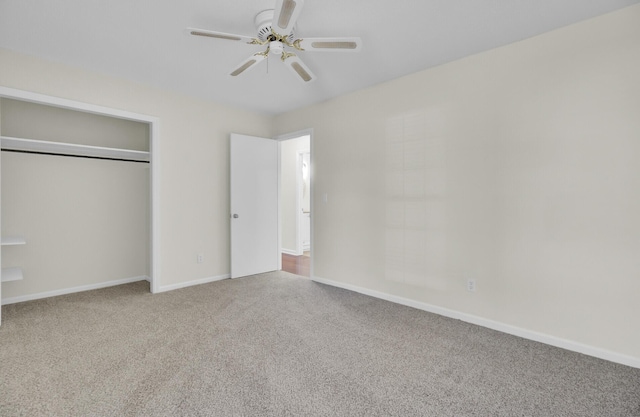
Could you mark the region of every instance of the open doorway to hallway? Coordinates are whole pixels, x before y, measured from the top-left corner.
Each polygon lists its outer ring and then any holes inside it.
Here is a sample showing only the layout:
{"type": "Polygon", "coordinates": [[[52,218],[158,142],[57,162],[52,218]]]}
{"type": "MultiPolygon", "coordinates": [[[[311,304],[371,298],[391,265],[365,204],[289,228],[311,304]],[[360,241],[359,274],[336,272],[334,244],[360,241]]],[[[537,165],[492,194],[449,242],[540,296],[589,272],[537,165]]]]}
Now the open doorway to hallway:
{"type": "Polygon", "coordinates": [[[304,135],[283,139],[280,144],[280,220],[282,270],[303,276],[310,277],[311,253],[311,138],[309,133],[304,135]]]}

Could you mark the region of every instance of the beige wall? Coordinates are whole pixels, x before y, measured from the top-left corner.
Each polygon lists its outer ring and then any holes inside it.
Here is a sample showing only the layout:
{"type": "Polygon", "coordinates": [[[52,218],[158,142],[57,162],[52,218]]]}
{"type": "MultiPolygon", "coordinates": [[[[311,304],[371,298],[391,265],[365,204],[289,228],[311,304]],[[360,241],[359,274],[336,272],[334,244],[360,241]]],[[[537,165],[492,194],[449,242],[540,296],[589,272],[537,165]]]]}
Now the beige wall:
{"type": "Polygon", "coordinates": [[[640,215],[640,47],[640,5],[409,76],[275,118],[276,134],[314,127],[314,270],[319,277],[440,307],[640,359],[640,334],[635,317],[640,317],[640,215]],[[465,285],[468,278],[477,280],[477,292],[468,292],[465,285]]]}
{"type": "Polygon", "coordinates": [[[128,149],[143,151],[149,151],[149,124],[110,117],[22,101],[6,99],[0,99],[3,103],[0,116],[4,120],[2,134],[4,136],[78,144],[93,146],[128,149]]]}
{"type": "Polygon", "coordinates": [[[3,267],[20,266],[24,275],[23,280],[3,283],[2,295],[4,299],[149,275],[149,239],[148,216],[149,174],[148,164],[42,155],[2,152],[2,230],[6,236],[24,236],[28,244],[3,248],[3,267]]]}
{"type": "Polygon", "coordinates": [[[280,165],[281,169],[280,200],[281,236],[282,241],[281,246],[283,250],[297,252],[297,240],[296,236],[297,230],[296,224],[297,196],[296,190],[297,184],[297,159],[299,151],[310,151],[310,140],[309,135],[301,138],[286,140],[281,142],[281,154],[280,165]]]}
{"type": "Polygon", "coordinates": [[[160,257],[161,287],[229,274],[229,173],[228,160],[230,131],[259,136],[271,136],[272,118],[268,116],[231,108],[169,92],[164,91],[0,49],[0,85],[13,88],[154,116],[160,118],[160,191],[161,253],[160,257]],[[195,256],[199,253],[204,254],[204,262],[197,265],[195,256]]]}

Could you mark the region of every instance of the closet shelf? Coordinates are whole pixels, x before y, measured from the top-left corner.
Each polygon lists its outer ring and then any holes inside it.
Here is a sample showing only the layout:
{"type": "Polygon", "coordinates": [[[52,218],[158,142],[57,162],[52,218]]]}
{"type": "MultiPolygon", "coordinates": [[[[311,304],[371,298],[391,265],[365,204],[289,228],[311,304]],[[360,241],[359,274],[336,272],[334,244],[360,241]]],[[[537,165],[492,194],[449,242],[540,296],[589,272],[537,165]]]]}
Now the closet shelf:
{"type": "Polygon", "coordinates": [[[2,268],[1,273],[1,282],[5,282],[21,280],[23,279],[23,276],[22,269],[18,267],[10,267],[6,268],[2,268]]]}
{"type": "MultiPolygon", "coordinates": [[[[21,267],[10,267],[8,268],[2,268],[1,271],[0,281],[4,282],[22,280],[23,278],[23,273],[21,267]]],[[[14,236],[6,236],[1,238],[1,246],[5,246],[22,245],[26,244],[26,240],[24,237],[14,236]]]]}
{"type": "Polygon", "coordinates": [[[6,150],[64,155],[68,155],[89,157],[149,162],[150,159],[149,152],[125,149],[101,147],[76,144],[28,139],[0,136],[0,146],[2,150],[6,150]]]}
{"type": "Polygon", "coordinates": [[[26,244],[26,239],[23,237],[2,237],[1,240],[1,246],[22,245],[26,244]]]}

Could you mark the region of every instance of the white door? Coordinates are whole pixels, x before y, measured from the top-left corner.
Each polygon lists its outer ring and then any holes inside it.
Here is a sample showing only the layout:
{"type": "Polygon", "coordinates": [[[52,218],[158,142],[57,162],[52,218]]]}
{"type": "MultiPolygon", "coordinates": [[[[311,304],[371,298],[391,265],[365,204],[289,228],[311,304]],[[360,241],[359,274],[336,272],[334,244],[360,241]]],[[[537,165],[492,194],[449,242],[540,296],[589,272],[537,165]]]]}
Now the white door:
{"type": "Polygon", "coordinates": [[[277,270],[279,253],[278,248],[278,142],[274,140],[231,133],[230,144],[230,185],[231,217],[231,277],[234,278],[277,270]]]}

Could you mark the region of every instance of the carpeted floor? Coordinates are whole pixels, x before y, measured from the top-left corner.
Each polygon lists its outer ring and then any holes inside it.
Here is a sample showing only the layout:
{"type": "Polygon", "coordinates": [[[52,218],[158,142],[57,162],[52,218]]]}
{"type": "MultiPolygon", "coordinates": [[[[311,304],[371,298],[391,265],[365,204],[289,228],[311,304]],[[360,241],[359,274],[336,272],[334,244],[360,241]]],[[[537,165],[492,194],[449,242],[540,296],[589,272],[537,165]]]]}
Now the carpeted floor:
{"type": "Polygon", "coordinates": [[[153,295],[145,282],[1,307],[3,324],[0,328],[0,416],[178,416],[494,416],[640,416],[640,370],[577,354],[443,317],[309,281],[284,272],[219,282],[153,295]]]}

